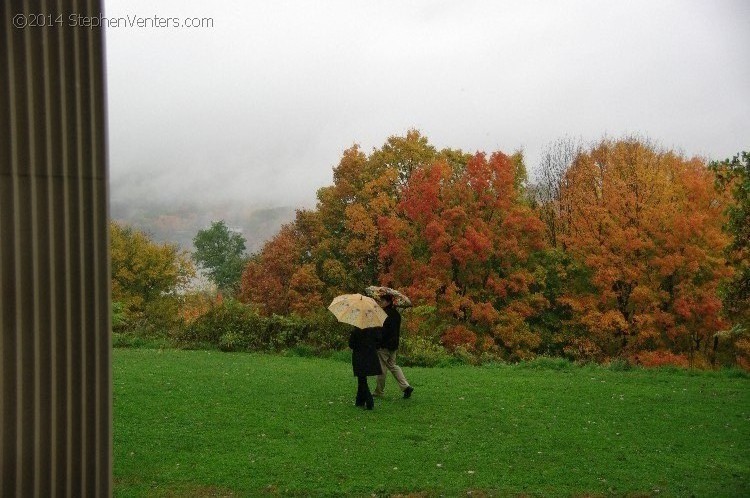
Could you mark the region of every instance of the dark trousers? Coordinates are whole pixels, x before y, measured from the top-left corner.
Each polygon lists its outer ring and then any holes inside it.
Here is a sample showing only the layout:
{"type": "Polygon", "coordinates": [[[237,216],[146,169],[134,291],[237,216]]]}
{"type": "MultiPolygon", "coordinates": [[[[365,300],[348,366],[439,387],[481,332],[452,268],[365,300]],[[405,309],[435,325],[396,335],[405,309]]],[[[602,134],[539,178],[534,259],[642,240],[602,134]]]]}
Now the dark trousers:
{"type": "Polygon", "coordinates": [[[357,379],[358,383],[357,394],[355,404],[358,406],[363,406],[368,403],[372,404],[373,400],[372,395],[370,391],[366,376],[358,376],[357,379]]]}

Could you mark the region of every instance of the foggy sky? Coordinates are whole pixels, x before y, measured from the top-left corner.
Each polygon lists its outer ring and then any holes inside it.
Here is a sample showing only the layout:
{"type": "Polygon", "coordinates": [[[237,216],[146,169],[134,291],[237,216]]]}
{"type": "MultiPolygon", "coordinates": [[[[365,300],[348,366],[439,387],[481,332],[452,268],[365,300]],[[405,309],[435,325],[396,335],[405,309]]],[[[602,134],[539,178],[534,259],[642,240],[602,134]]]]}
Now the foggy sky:
{"type": "Polygon", "coordinates": [[[545,145],[566,135],[589,140],[638,133],[686,153],[720,160],[750,148],[750,2],[742,1],[392,1],[265,1],[104,0],[106,18],[212,18],[213,28],[116,27],[106,30],[111,197],[114,202],[139,202],[143,199],[186,200],[210,203],[236,200],[255,206],[314,206],[316,189],[332,183],[332,170],[344,150],[357,142],[367,154],[392,135],[403,135],[409,128],[417,128],[437,147],[460,148],[467,152],[524,150],[528,168],[534,168],[545,145]]]}

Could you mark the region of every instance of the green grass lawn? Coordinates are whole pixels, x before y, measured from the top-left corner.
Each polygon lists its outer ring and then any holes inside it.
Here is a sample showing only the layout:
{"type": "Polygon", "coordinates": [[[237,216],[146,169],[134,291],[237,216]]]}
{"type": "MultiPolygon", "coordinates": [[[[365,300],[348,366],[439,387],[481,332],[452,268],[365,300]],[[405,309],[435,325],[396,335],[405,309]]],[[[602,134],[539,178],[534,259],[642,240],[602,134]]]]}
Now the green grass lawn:
{"type": "Polygon", "coordinates": [[[114,472],[116,496],[384,496],[400,494],[419,496],[750,496],[750,379],[740,375],[670,371],[614,371],[599,367],[533,368],[502,366],[403,369],[415,389],[412,399],[403,399],[389,373],[385,399],[377,399],[373,412],[354,407],[356,384],[349,364],[341,360],[177,350],[115,349],[114,354],[114,472]]]}

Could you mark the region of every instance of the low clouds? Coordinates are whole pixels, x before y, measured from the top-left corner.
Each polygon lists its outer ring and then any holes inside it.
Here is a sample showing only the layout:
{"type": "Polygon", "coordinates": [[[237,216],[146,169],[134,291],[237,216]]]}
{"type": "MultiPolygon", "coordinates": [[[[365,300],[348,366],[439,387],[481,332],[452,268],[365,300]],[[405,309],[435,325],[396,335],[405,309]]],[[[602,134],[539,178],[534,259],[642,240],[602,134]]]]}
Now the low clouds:
{"type": "Polygon", "coordinates": [[[329,184],[342,151],[357,141],[366,152],[381,145],[387,137],[416,126],[437,146],[487,151],[524,149],[532,169],[544,145],[566,134],[591,139],[637,132],[690,154],[724,158],[748,147],[747,132],[750,127],[750,60],[748,56],[750,8],[743,2],[431,2],[317,2],[160,1],[107,0],[105,5],[107,17],[131,15],[213,19],[213,28],[120,28],[107,30],[110,161],[113,201],[128,203],[147,197],[172,202],[188,199],[209,204],[233,200],[254,206],[313,206],[317,188],[329,184]]]}

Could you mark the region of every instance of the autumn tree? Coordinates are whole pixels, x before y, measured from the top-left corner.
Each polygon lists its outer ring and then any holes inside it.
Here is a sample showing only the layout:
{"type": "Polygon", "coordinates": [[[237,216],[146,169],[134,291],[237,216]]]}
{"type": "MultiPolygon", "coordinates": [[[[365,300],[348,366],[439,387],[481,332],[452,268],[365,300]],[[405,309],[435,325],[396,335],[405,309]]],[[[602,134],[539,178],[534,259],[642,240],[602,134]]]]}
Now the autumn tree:
{"type": "Polygon", "coordinates": [[[241,282],[240,299],[245,302],[256,303],[264,314],[287,314],[291,312],[286,289],[291,278],[298,267],[302,248],[296,239],[293,225],[287,224],[282,227],[278,234],[265,244],[261,252],[251,257],[242,275],[241,282]]]}
{"type": "Polygon", "coordinates": [[[561,241],[572,257],[591,272],[590,279],[594,292],[574,291],[564,300],[574,314],[571,324],[590,340],[586,346],[605,356],[634,353],[641,350],[667,349],[677,353],[691,354],[707,347],[708,336],[723,326],[719,313],[721,305],[716,292],[719,281],[728,274],[722,251],[728,240],[721,230],[726,199],[714,192],[711,173],[702,160],[684,158],[672,152],[663,151],[643,140],[631,138],[617,141],[606,140],[578,155],[565,174],[561,196],[562,209],[567,211],[569,226],[561,241]]]}
{"type": "Polygon", "coordinates": [[[446,330],[443,340],[446,344],[476,336],[479,342],[473,345],[480,348],[502,347],[516,357],[527,357],[540,341],[525,320],[546,304],[538,291],[539,282],[533,273],[533,255],[544,247],[543,226],[530,208],[520,201],[523,183],[518,177],[526,172],[519,157],[496,153],[489,156],[478,152],[463,164],[440,159],[414,170],[404,188],[396,211],[380,217],[379,225],[384,238],[379,254],[384,266],[381,283],[404,288],[418,301],[435,304],[447,324],[455,324],[446,330]]]}
{"type": "MultiPolygon", "coordinates": [[[[239,297],[241,301],[254,304],[259,307],[261,313],[265,315],[277,314],[286,315],[291,313],[306,314],[322,307],[323,303],[321,296],[323,284],[318,277],[315,266],[309,262],[309,249],[298,229],[295,222],[283,226],[278,234],[265,244],[262,250],[251,258],[242,275],[239,297]]],[[[304,216],[304,212],[298,212],[297,220],[304,216]]]]}
{"type": "Polygon", "coordinates": [[[213,222],[210,227],[199,231],[193,239],[195,250],[192,257],[198,265],[203,269],[210,280],[216,284],[217,288],[221,291],[233,293],[238,285],[246,262],[245,251],[245,238],[239,233],[231,230],[222,219],[221,221],[213,222]]]}
{"type": "Polygon", "coordinates": [[[241,300],[260,304],[265,313],[310,312],[340,293],[358,291],[374,283],[405,287],[416,302],[436,305],[443,319],[459,328],[447,333],[445,342],[477,335],[480,348],[502,347],[515,354],[528,356],[539,343],[539,337],[530,330],[526,319],[546,304],[538,289],[543,283],[526,267],[535,267],[531,260],[544,244],[542,225],[526,202],[527,174],[522,154],[471,155],[452,149],[437,150],[415,130],[402,137],[390,137],[382,147],[367,155],[356,146],[346,150],[334,171],[334,184],[319,190],[317,209],[302,212],[254,257],[243,274],[241,300]]]}
{"type": "Polygon", "coordinates": [[[404,137],[394,136],[389,138],[384,145],[367,156],[356,145],[347,150],[333,173],[334,185],[319,189],[317,209],[325,234],[316,252],[318,266],[327,285],[344,290],[356,290],[376,282],[382,269],[378,257],[378,251],[381,241],[378,224],[378,218],[392,212],[395,208],[404,186],[415,169],[433,160],[439,154],[417,130],[411,130],[404,137]]]}
{"type": "Polygon", "coordinates": [[[188,255],[173,244],[160,244],[153,242],[148,235],[130,226],[112,221],[110,225],[110,246],[112,281],[112,299],[121,308],[126,320],[132,322],[144,319],[156,325],[164,324],[177,315],[176,304],[176,294],[184,288],[196,273],[188,255]]]}
{"type": "MultiPolygon", "coordinates": [[[[266,312],[285,313],[293,310],[305,314],[340,293],[361,291],[365,287],[377,282],[383,266],[377,255],[382,242],[377,218],[394,210],[404,183],[418,165],[430,160],[438,153],[419,132],[411,130],[405,137],[391,136],[382,147],[367,155],[356,145],[346,150],[333,172],[333,184],[319,189],[316,209],[299,211],[294,222],[281,231],[274,240],[268,242],[247,266],[242,281],[241,300],[259,303],[266,312]],[[291,283],[295,285],[287,292],[282,288],[291,283]]],[[[450,156],[456,153],[446,150],[450,156]]]]}
{"type": "MultiPolygon", "coordinates": [[[[436,150],[415,130],[402,137],[393,137],[368,155],[355,146],[345,151],[333,172],[333,185],[319,189],[316,209],[298,211],[294,222],[287,225],[250,260],[243,273],[240,299],[258,305],[264,314],[316,313],[336,294],[359,291],[373,283],[401,288],[418,304],[431,310],[423,331],[449,348],[500,352],[510,359],[527,358],[538,352],[565,353],[577,359],[599,359],[648,351],[683,360],[707,349],[711,334],[724,327],[717,290],[720,282],[733,274],[723,250],[731,240],[722,230],[726,208],[737,205],[727,193],[713,188],[713,174],[701,159],[687,159],[641,139],[605,140],[585,150],[571,139],[552,145],[543,158],[541,183],[528,187],[522,154],[467,154],[459,150],[436,150]]],[[[739,240],[747,223],[739,220],[734,226],[739,240]]],[[[415,317],[406,324],[414,330],[415,317]]]]}

